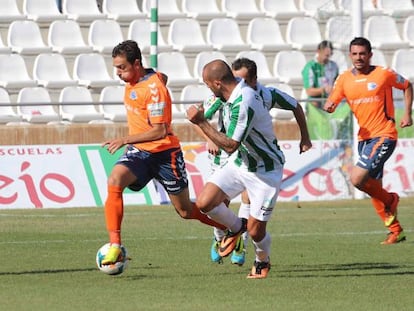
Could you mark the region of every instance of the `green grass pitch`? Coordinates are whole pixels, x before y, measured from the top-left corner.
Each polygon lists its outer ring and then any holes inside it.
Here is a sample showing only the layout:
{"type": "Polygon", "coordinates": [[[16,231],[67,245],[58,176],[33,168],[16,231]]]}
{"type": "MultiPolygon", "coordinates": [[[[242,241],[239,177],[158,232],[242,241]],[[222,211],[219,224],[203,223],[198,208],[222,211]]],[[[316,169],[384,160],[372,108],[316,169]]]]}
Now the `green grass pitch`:
{"type": "Polygon", "coordinates": [[[126,207],[123,228],[123,241],[132,259],[127,270],[121,276],[108,276],[100,272],[95,265],[96,250],[107,241],[102,208],[23,210],[0,210],[0,309],[9,311],[82,310],[192,310],[261,310],[302,310],[403,311],[414,310],[414,210],[411,197],[400,201],[399,217],[407,235],[407,241],[397,245],[385,246],[378,244],[385,238],[386,232],[368,200],[325,202],[278,203],[268,227],[272,237],[272,268],[268,278],[263,280],[247,280],[246,276],[254,260],[252,244],[248,244],[247,263],[242,267],[232,265],[227,257],[222,265],[211,263],[209,257],[212,229],[195,221],[181,220],[171,206],[146,206],[126,207]]]}

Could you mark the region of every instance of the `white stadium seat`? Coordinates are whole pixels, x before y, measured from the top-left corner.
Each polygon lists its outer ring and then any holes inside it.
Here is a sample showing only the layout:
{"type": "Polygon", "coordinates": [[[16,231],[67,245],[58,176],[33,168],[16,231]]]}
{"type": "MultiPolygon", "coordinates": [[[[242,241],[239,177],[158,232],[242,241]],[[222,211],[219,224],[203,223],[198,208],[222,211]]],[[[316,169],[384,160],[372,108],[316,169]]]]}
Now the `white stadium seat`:
{"type": "Polygon", "coordinates": [[[258,17],[251,20],[250,21],[247,28],[246,41],[251,47],[253,49],[259,50],[265,52],[270,51],[274,52],[275,51],[291,49],[291,45],[286,42],[283,37],[280,29],[279,24],[276,19],[268,17],[258,17]]]}
{"type": "Polygon", "coordinates": [[[189,18],[182,18],[178,19],[174,19],[171,23],[169,27],[168,34],[168,44],[172,46],[174,50],[177,50],[184,53],[194,53],[213,49],[213,47],[206,42],[203,35],[200,24],[197,20],[189,18]]]}
{"type": "Polygon", "coordinates": [[[189,84],[191,85],[186,85],[182,90],[180,96],[180,101],[185,103],[184,104],[198,103],[198,104],[202,102],[208,98],[213,94],[209,88],[204,84],[189,84]]]}
{"type": "Polygon", "coordinates": [[[41,33],[39,25],[35,22],[30,20],[23,21],[15,21],[10,24],[8,30],[8,34],[7,38],[8,46],[11,47],[12,51],[21,54],[36,54],[48,52],[52,51],[51,47],[47,46],[44,42],[41,33]]]}
{"type": "Polygon", "coordinates": [[[322,41],[322,37],[318,22],[315,18],[309,17],[295,17],[289,20],[286,31],[286,41],[291,44],[293,48],[298,49],[304,51],[316,51],[317,45],[322,41]]]}
{"type": "Polygon", "coordinates": [[[74,80],[70,77],[65,58],[64,58],[62,54],[52,53],[44,53],[40,54],[35,58],[33,66],[33,79],[37,81],[37,84],[43,86],[47,88],[62,88],[66,86],[73,85],[77,85],[77,81],[74,80]]]}
{"type": "Polygon", "coordinates": [[[118,85],[120,84],[119,80],[115,80],[109,75],[106,63],[104,58],[102,54],[90,53],[83,53],[77,55],[74,62],[73,69],[73,79],[77,81],[81,85],[93,88],[101,88],[110,85],[118,85]]]}
{"type": "Polygon", "coordinates": [[[100,105],[99,106],[99,111],[103,114],[105,118],[115,122],[126,122],[126,112],[124,104],[123,106],[124,90],[125,90],[124,86],[108,86],[103,88],[100,94],[99,101],[100,105]]]}
{"type": "Polygon", "coordinates": [[[73,54],[88,53],[93,51],[92,47],[87,45],[86,44],[83,38],[80,26],[76,21],[72,20],[64,20],[62,21],[55,21],[50,24],[48,35],[48,45],[53,48],[51,49],[55,52],[63,54],[73,54]]]}
{"type": "Polygon", "coordinates": [[[202,74],[203,67],[208,63],[216,59],[221,59],[227,62],[227,58],[226,58],[225,54],[219,51],[202,51],[197,54],[194,61],[193,74],[193,76],[199,80],[199,82],[203,83],[202,74]]]}
{"type": "Polygon", "coordinates": [[[24,120],[31,123],[46,123],[54,121],[59,121],[60,117],[55,110],[51,102],[51,98],[49,93],[46,88],[40,87],[25,87],[20,90],[18,94],[17,101],[17,112],[22,118],[24,120]],[[23,104],[32,104],[27,106],[23,104]]]}
{"type": "Polygon", "coordinates": [[[67,17],[59,11],[55,0],[23,0],[23,12],[27,17],[27,18],[40,23],[48,23],[57,20],[66,19],[67,17]]]}
{"type": "Polygon", "coordinates": [[[215,18],[210,20],[207,26],[207,32],[206,37],[208,43],[213,45],[215,49],[226,52],[227,51],[234,51],[247,50],[249,49],[249,45],[245,43],[241,36],[241,32],[239,26],[235,20],[230,18],[215,18]]]}
{"type": "Polygon", "coordinates": [[[214,18],[225,17],[227,13],[220,11],[216,0],[202,0],[204,1],[196,0],[182,0],[182,10],[188,17],[193,18],[200,21],[207,22],[214,18]]]}
{"type": "MultiPolygon", "coordinates": [[[[137,42],[140,48],[142,53],[149,53],[151,44],[151,24],[150,20],[146,19],[136,19],[131,22],[128,28],[127,38],[133,40],[137,42]]],[[[160,26],[158,26],[157,36],[158,40],[157,52],[166,52],[172,50],[171,46],[167,44],[162,34],[160,26]]]]}
{"type": "MultiPolygon", "coordinates": [[[[374,7],[373,2],[372,0],[362,0],[363,16],[366,17],[376,15],[382,15],[383,11],[378,8],[374,7]]],[[[351,15],[352,9],[352,4],[353,0],[338,0],[338,9],[341,10],[344,14],[351,15]]]]}
{"type": "Polygon", "coordinates": [[[409,16],[411,17],[407,17],[404,23],[403,28],[403,37],[404,41],[409,43],[410,47],[414,47],[414,16],[409,16]]]}
{"type": "Polygon", "coordinates": [[[381,50],[373,48],[372,51],[373,55],[371,59],[371,63],[372,65],[376,65],[386,67],[388,66],[385,55],[384,54],[381,50]]]}
{"type": "Polygon", "coordinates": [[[18,122],[22,120],[21,116],[18,115],[13,108],[12,104],[11,106],[10,96],[7,91],[3,88],[0,88],[0,123],[3,124],[10,122],[18,122]]]}
{"type": "Polygon", "coordinates": [[[385,14],[398,18],[410,16],[414,16],[414,6],[412,0],[377,0],[377,4],[379,9],[381,9],[384,13],[385,14]]]}
{"type": "Polygon", "coordinates": [[[242,0],[244,1],[236,0],[221,0],[221,11],[226,12],[227,17],[232,18],[240,22],[244,21],[248,21],[256,17],[263,17],[265,16],[264,12],[260,11],[256,4],[256,0],[242,0]]]}
{"type": "MultiPolygon", "coordinates": [[[[169,22],[177,18],[184,18],[187,16],[180,9],[178,5],[177,0],[158,0],[158,21],[161,23],[169,22]]],[[[151,16],[151,0],[142,0],[142,10],[147,16],[149,19],[151,16]]]]}
{"type": "Polygon", "coordinates": [[[286,21],[294,17],[304,16],[304,12],[299,10],[296,4],[295,0],[284,0],[280,1],[270,0],[260,0],[260,7],[261,11],[265,12],[266,16],[274,18],[278,21],[286,21]]]}
{"type": "Polygon", "coordinates": [[[2,0],[1,2],[1,6],[0,23],[9,23],[18,20],[22,20],[26,19],[26,16],[20,12],[16,0],[2,0]]]}
{"type": "Polygon", "coordinates": [[[103,20],[96,20],[91,23],[89,28],[88,37],[88,45],[93,47],[93,50],[96,52],[107,54],[111,53],[113,49],[116,45],[124,40],[122,30],[120,26],[117,21],[109,19],[103,20]]]}
{"type": "Polygon", "coordinates": [[[7,89],[19,89],[25,87],[29,87],[36,86],[36,83],[29,75],[24,58],[21,55],[12,53],[14,54],[8,54],[0,55],[0,86],[1,86],[7,89]]]}
{"type": "Polygon", "coordinates": [[[97,19],[105,19],[107,16],[99,11],[98,5],[96,0],[62,0],[62,12],[67,15],[69,19],[73,19],[80,23],[89,23],[97,19]]]}
{"type": "Polygon", "coordinates": [[[303,84],[301,72],[306,64],[306,56],[300,51],[292,50],[290,51],[281,51],[276,54],[274,59],[273,68],[273,72],[274,76],[278,78],[280,82],[286,83],[290,85],[301,85],[303,84]]]}
{"type": "Polygon", "coordinates": [[[334,48],[343,50],[348,51],[350,41],[354,38],[352,30],[352,17],[348,15],[339,16],[331,17],[327,20],[325,30],[325,39],[331,41],[334,47],[334,48]]]}
{"type": "Polygon", "coordinates": [[[93,120],[100,120],[104,119],[103,113],[97,111],[93,104],[93,100],[91,92],[85,87],[79,86],[69,86],[62,89],[59,96],[59,102],[60,104],[59,109],[62,119],[72,122],[83,122],[81,123],[89,122],[93,120]]]}
{"type": "Polygon", "coordinates": [[[143,18],[146,16],[139,8],[136,0],[102,0],[102,12],[107,15],[108,18],[113,19],[120,23],[128,23],[136,19],[143,18]]]}
{"type": "Polygon", "coordinates": [[[398,49],[393,53],[391,68],[395,69],[394,70],[405,78],[409,80],[413,83],[414,83],[414,49],[398,49]]]}
{"type": "Polygon", "coordinates": [[[372,16],[368,17],[365,23],[364,30],[364,36],[369,39],[373,48],[384,50],[393,50],[401,48],[406,48],[409,46],[408,42],[404,42],[399,34],[399,33],[395,19],[389,16],[384,15],[382,16],[372,16]]]}
{"type": "Polygon", "coordinates": [[[158,71],[165,73],[168,77],[167,85],[171,88],[179,87],[183,87],[188,84],[193,84],[199,81],[191,75],[189,69],[185,56],[180,52],[174,51],[172,52],[163,52],[158,54],[158,71]]]}

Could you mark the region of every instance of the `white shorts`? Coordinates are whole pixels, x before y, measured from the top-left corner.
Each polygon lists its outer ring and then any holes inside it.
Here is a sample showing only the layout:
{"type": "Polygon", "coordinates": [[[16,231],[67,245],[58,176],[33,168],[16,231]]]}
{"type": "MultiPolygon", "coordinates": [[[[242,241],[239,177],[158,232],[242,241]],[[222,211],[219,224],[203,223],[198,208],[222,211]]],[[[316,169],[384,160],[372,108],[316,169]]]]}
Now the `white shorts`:
{"type": "Polygon", "coordinates": [[[249,172],[246,170],[235,165],[233,161],[229,161],[222,168],[215,171],[208,181],[216,185],[227,195],[230,200],[238,195],[246,189],[250,200],[250,216],[261,221],[268,221],[274,208],[281,184],[283,175],[283,167],[281,166],[273,171],[265,172],[249,172]]]}

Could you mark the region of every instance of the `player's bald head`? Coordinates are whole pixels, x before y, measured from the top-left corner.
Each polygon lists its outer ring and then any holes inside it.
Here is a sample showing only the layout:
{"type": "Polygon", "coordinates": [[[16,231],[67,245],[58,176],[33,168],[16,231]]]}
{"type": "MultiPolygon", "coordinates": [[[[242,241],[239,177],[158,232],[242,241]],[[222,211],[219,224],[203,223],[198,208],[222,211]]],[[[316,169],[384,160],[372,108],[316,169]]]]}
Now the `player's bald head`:
{"type": "Polygon", "coordinates": [[[205,65],[203,69],[203,79],[206,81],[216,81],[225,82],[223,83],[234,81],[234,76],[230,67],[227,63],[222,60],[217,59],[210,62],[205,65]]]}

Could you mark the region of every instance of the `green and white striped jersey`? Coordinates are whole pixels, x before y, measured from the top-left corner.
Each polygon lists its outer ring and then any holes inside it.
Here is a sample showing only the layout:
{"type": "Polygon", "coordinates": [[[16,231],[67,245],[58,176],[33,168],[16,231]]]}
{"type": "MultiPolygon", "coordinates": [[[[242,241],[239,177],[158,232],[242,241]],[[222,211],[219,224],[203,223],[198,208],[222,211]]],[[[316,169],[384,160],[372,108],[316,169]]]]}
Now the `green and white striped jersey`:
{"type": "Polygon", "coordinates": [[[267,108],[259,94],[242,80],[236,86],[227,102],[223,106],[223,123],[226,131],[226,135],[236,141],[241,142],[235,160],[236,165],[243,167],[252,172],[263,169],[266,171],[270,171],[281,165],[285,162],[284,154],[280,149],[276,138],[273,129],[272,119],[267,108]]]}

